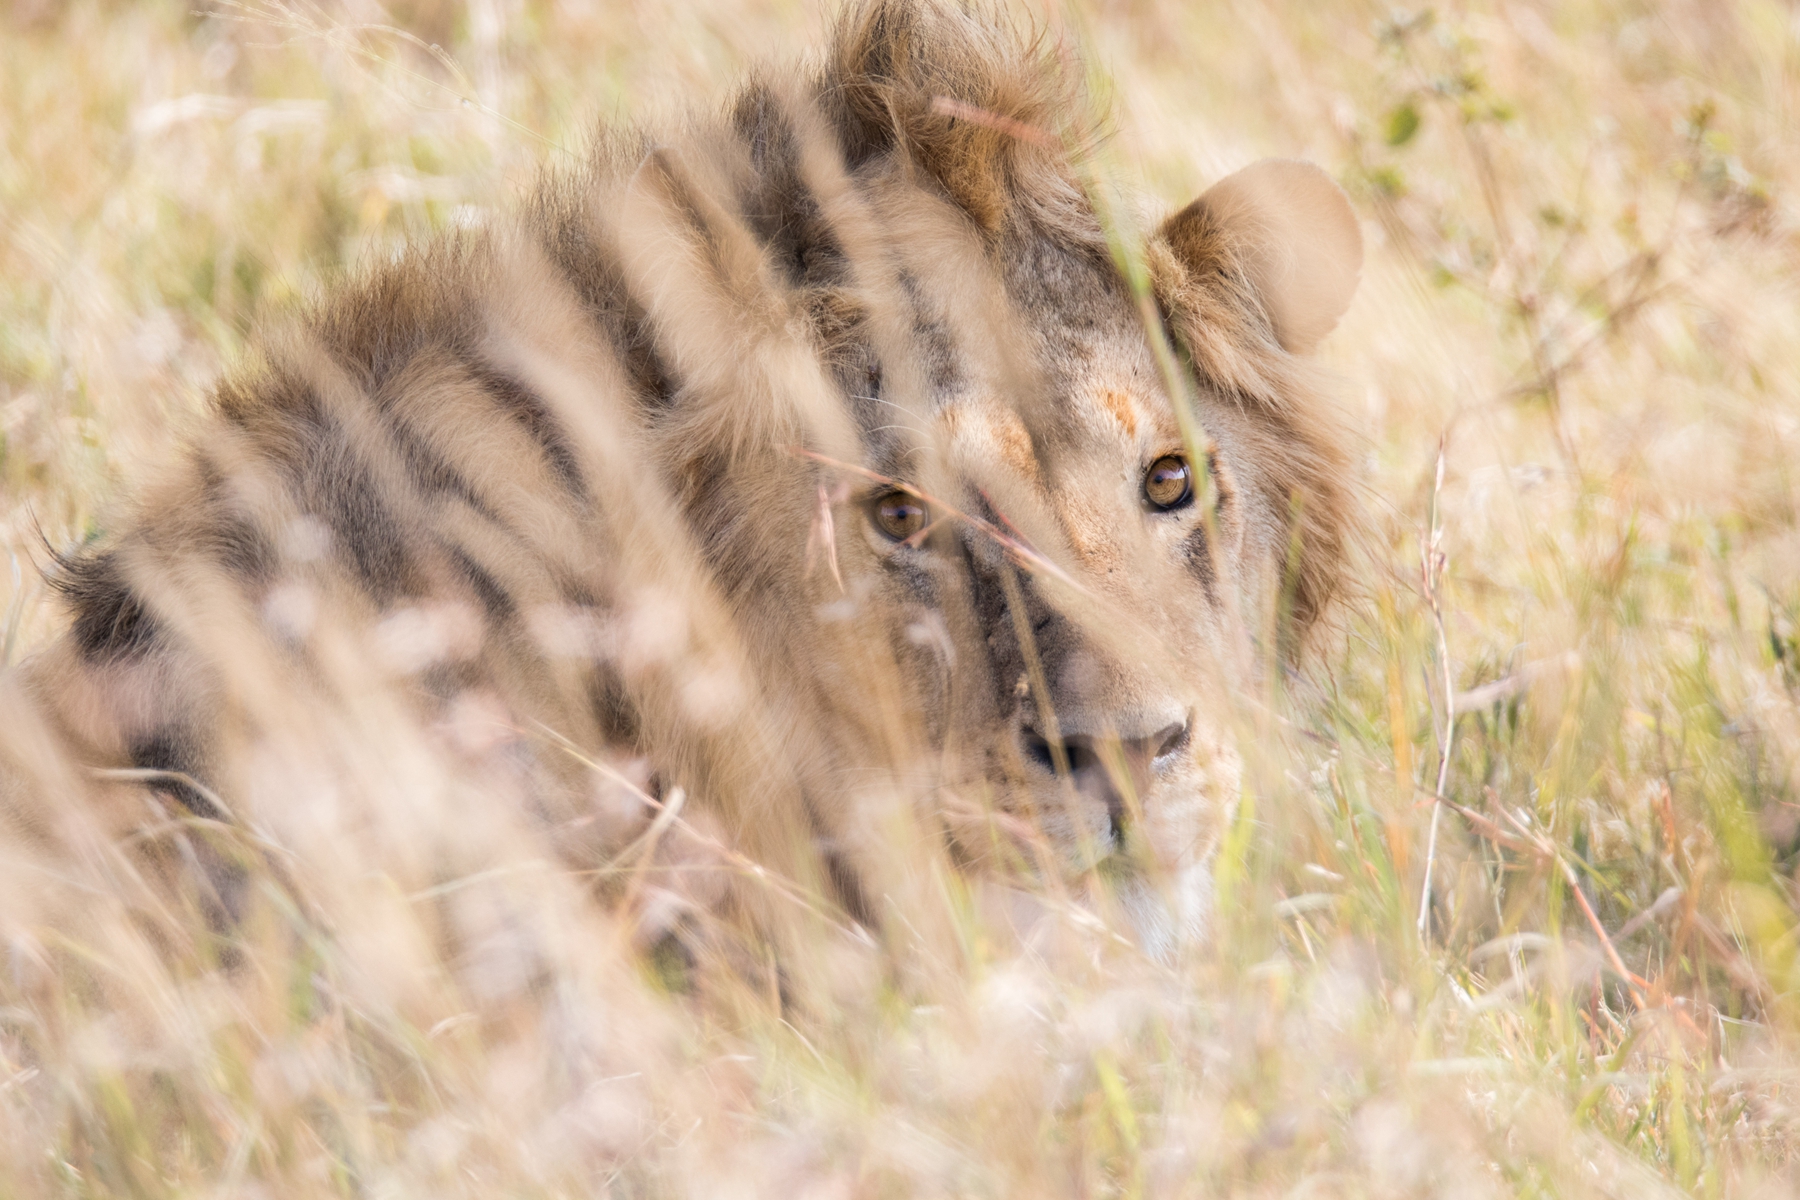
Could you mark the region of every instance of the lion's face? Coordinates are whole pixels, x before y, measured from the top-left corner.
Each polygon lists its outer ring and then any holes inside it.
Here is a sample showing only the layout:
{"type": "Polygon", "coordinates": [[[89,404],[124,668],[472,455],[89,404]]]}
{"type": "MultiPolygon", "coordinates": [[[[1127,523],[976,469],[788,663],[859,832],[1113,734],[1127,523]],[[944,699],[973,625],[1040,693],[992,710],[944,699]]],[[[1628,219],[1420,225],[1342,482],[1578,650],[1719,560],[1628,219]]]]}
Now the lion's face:
{"type": "MultiPolygon", "coordinates": [[[[920,581],[955,573],[979,639],[961,648],[987,686],[945,703],[950,719],[969,740],[981,780],[1000,809],[1034,819],[1072,872],[1106,864],[1156,872],[1182,892],[1188,923],[1197,922],[1204,902],[1204,868],[1237,795],[1238,773],[1218,684],[1237,669],[1230,637],[1231,602],[1219,592],[1219,559],[1238,519],[1218,457],[1195,465],[1149,363],[1120,363],[1070,384],[1054,414],[1034,428],[1000,397],[979,394],[948,404],[937,425],[949,461],[966,466],[955,505],[986,523],[947,521],[941,537],[927,536],[916,546],[894,537],[894,508],[910,514],[912,497],[878,494],[866,503],[866,526],[895,593],[920,594],[920,581]]],[[[912,521],[940,519],[927,501],[912,521]]]]}
{"type": "MultiPolygon", "coordinates": [[[[1111,264],[1037,246],[1002,270],[1014,353],[985,369],[957,332],[955,319],[916,299],[915,329],[936,329],[959,370],[941,371],[923,404],[864,397],[865,461],[843,506],[853,514],[841,538],[850,602],[887,630],[936,753],[944,754],[952,790],[1031,823],[1054,849],[1062,871],[1109,875],[1152,944],[1203,928],[1210,899],[1210,861],[1235,806],[1240,780],[1232,692],[1246,683],[1249,643],[1275,602],[1290,528],[1290,496],[1258,454],[1264,442],[1253,415],[1202,380],[1186,437],[1137,308],[1111,264]]],[[[1280,162],[1251,170],[1299,176],[1325,206],[1343,206],[1341,195],[1313,169],[1280,162]]],[[[1215,196],[1207,218],[1257,180],[1237,180],[1215,196]]],[[[1304,349],[1322,332],[1316,320],[1294,343],[1304,349]]],[[[1330,302],[1328,329],[1348,299],[1347,289],[1330,302]]],[[[1342,255],[1359,253],[1353,226],[1342,255]]],[[[1266,301],[1279,322],[1281,296],[1266,301]]],[[[1267,229],[1267,205],[1254,212],[1267,229]]]]}
{"type": "MultiPolygon", "coordinates": [[[[1242,522],[1222,454],[1194,463],[1147,353],[1098,353],[1085,371],[1061,380],[1054,403],[1019,408],[986,388],[945,399],[930,427],[943,469],[900,490],[875,482],[854,497],[864,578],[900,634],[897,647],[940,746],[953,739],[955,785],[1009,813],[1034,821],[1072,875],[1096,867],[1155,873],[1176,888],[1185,924],[1197,924],[1204,912],[1206,865],[1237,794],[1238,772],[1218,684],[1237,670],[1230,630],[1235,600],[1220,590],[1232,571],[1242,522]]],[[[877,473],[900,480],[919,479],[901,462],[877,473]]]]}

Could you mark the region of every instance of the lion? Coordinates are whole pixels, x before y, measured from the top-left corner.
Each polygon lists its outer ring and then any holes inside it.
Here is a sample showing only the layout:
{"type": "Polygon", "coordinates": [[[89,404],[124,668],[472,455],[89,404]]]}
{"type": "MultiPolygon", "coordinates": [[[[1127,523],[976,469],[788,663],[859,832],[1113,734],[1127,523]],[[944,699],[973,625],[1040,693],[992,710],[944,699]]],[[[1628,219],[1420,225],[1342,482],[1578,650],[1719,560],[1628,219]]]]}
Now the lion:
{"type": "Polygon", "coordinates": [[[259,340],[255,356],[219,384],[206,420],[95,540],[61,556],[52,573],[69,616],[67,635],[27,665],[27,681],[77,761],[122,772],[199,817],[241,821],[270,762],[295,761],[296,712],[355,714],[381,689],[429,722],[476,711],[495,735],[455,744],[499,802],[518,803],[571,860],[597,864],[682,807],[745,861],[811,878],[853,919],[880,928],[894,892],[897,829],[923,830],[969,871],[1014,855],[1045,876],[1110,878],[1152,952],[1205,936],[1212,863],[1242,787],[1230,696],[1266,660],[1295,660],[1340,593],[1357,524],[1349,438],[1309,355],[1350,304],[1362,263],[1359,224],[1342,190],[1317,166],[1269,159],[1229,175],[1139,239],[1097,205],[1087,176],[1098,123],[1065,54],[999,10],[930,0],[854,0],[811,66],[755,75],[719,115],[664,128],[604,130],[580,170],[552,173],[522,209],[370,267],[259,340]],[[619,817],[620,788],[644,804],[619,817]]]}

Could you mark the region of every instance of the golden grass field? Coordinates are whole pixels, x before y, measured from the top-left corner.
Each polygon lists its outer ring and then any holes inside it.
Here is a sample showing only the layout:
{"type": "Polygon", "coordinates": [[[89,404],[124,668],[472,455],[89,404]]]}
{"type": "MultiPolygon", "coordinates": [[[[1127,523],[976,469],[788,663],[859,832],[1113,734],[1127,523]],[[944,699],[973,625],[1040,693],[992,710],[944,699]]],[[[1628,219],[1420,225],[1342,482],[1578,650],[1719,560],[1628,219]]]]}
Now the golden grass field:
{"type": "MultiPolygon", "coordinates": [[[[355,897],[356,918],[325,931],[272,902],[222,959],[194,910],[161,909],[109,848],[0,819],[0,1196],[1210,1196],[1781,1196],[1800,1189],[1800,10],[1778,0],[1459,2],[1406,12],[1360,0],[1051,0],[1024,10],[1079,46],[1114,117],[1100,172],[1171,207],[1261,155],[1310,157],[1343,182],[1364,221],[1364,286],[1324,352],[1365,432],[1373,541],[1359,594],[1311,672],[1318,695],[1255,755],[1221,865],[1218,935],[1173,965],[1149,961],[1086,910],[1050,898],[1052,922],[1023,942],[990,923],[954,876],[931,881],[946,919],[898,935],[904,968],[821,931],[802,970],[829,1002],[791,1011],[754,981],[672,991],[603,909],[416,756],[396,751],[391,805],[356,842],[287,863],[303,889],[355,897]],[[467,877],[434,884],[413,849],[463,831],[467,877]]],[[[343,270],[510,202],[550,159],[578,154],[594,121],[721,102],[744,65],[818,43],[829,14],[799,0],[396,0],[96,3],[13,0],[0,19],[0,662],[16,663],[57,633],[45,549],[79,543],[167,448],[262,321],[292,310],[343,270]]]]}

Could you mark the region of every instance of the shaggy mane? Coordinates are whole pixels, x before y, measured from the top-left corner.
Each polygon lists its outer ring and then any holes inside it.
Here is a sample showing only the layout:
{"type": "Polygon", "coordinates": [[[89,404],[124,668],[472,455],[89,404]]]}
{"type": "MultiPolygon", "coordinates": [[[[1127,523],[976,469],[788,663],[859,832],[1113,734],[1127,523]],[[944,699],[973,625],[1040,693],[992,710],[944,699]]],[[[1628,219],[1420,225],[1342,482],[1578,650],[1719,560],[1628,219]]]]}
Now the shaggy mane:
{"type": "Polygon", "coordinates": [[[996,232],[1017,216],[1085,243],[1101,234],[1072,166],[1090,153],[1102,134],[1090,97],[1068,49],[1045,29],[1022,29],[1013,13],[1000,6],[981,2],[959,7],[937,1],[870,0],[851,6],[837,21],[819,84],[821,102],[835,110],[845,158],[852,170],[878,154],[900,152],[936,181],[986,232],[996,232]]]}

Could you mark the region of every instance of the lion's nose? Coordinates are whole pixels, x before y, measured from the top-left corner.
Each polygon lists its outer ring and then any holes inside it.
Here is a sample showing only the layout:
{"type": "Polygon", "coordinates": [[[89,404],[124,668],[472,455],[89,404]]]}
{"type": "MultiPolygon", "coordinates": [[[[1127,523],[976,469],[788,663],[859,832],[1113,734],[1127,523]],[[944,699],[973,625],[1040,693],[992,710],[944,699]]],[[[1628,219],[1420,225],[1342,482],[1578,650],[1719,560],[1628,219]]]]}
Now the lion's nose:
{"type": "Polygon", "coordinates": [[[1078,794],[1105,804],[1115,842],[1122,834],[1127,813],[1126,789],[1140,796],[1154,772],[1166,764],[1188,742],[1191,719],[1182,719],[1144,737],[1130,738],[1073,733],[1061,736],[1060,747],[1033,727],[1020,730],[1025,757],[1056,776],[1067,775],[1078,794]]]}

